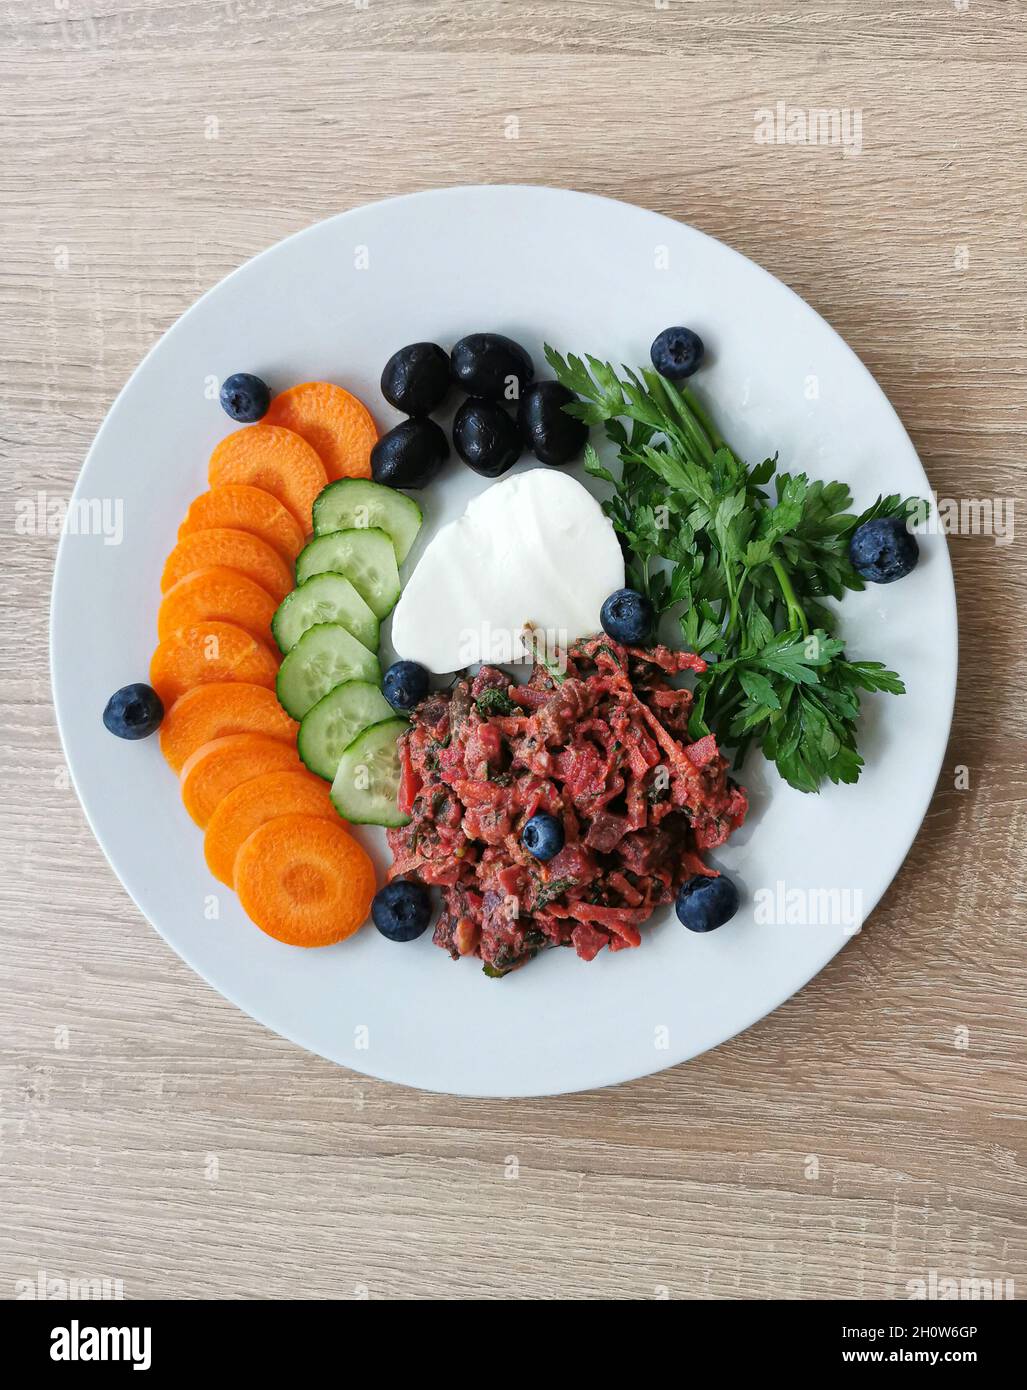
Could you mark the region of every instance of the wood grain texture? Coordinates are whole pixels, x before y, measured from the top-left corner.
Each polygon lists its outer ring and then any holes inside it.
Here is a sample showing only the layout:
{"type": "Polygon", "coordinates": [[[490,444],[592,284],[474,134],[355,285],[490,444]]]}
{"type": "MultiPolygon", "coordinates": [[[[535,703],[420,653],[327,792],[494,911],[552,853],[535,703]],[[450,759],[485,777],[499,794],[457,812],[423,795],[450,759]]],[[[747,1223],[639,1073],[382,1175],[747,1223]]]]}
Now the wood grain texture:
{"type": "Polygon", "coordinates": [[[14,534],[18,499],[69,492],[95,430],[140,356],[199,294],[252,254],[312,221],[373,198],[434,185],[494,181],[557,183],[628,199],[691,222],[758,260],[822,311],[867,362],[902,416],[940,495],[1019,498],[1025,445],[1024,8],[1020,3],[753,3],[611,0],[511,4],[453,0],[168,5],[150,0],[0,0],[0,222],[3,240],[0,474],[6,530],[0,658],[2,1056],[0,1066],[0,1298],[38,1274],[120,1278],[129,1297],[737,1298],[900,1297],[924,1272],[1027,1280],[1024,1196],[1025,655],[1020,617],[1027,599],[1024,545],[965,535],[952,539],[960,609],[961,677],[954,731],[936,796],[910,859],[864,932],[806,989],[751,1031],[691,1064],[614,1090],[535,1102],[470,1101],[420,1094],[350,1074],[273,1037],[195,978],[140,918],[101,857],[66,778],[48,692],[47,621],[55,538],[14,534]],[[863,109],[863,152],[755,144],[753,111],[776,102],[863,109]]]}

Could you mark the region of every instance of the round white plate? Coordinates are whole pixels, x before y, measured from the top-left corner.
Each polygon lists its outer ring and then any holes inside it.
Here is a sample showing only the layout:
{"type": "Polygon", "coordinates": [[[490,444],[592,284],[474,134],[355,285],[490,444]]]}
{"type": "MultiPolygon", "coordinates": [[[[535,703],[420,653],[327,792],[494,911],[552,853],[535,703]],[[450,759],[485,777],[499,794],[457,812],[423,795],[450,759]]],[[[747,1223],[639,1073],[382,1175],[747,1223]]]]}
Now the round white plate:
{"type": "MultiPolygon", "coordinates": [[[[363,397],[385,429],[398,419],[377,390],[381,367],[396,347],[425,338],[449,345],[468,331],[499,330],[526,344],[543,376],[542,343],[634,365],[647,363],[650,341],[667,324],[685,322],[707,341],[709,358],[696,382],[728,439],[751,462],[779,450],[783,468],[850,482],[859,508],[881,492],[928,495],[928,481],[902,425],[870,375],[835,332],[789,289],[739,254],[685,225],[629,205],[557,189],[490,186],[428,192],[359,208],[295,235],[242,267],[200,300],[156,345],[116,400],[85,462],[74,498],[107,504],[108,535],[64,535],[58,554],[52,608],[52,668],[58,720],[73,779],[97,839],[129,894],[169,944],[216,989],[273,1030],[355,1070],[418,1087],[464,1094],[520,1096],[595,1088],[653,1072],[712,1048],[775,1008],[819,971],[871,911],[903,861],[926,811],[947,742],[956,673],[955,602],[946,544],[940,535],[921,538],[921,564],[909,579],[845,599],[843,631],[851,654],[886,661],[907,680],[906,696],[868,696],[861,739],[867,767],[859,784],[806,797],[789,789],[757,755],[743,770],[753,803],[750,821],[714,858],[742,887],[743,906],[730,926],[706,937],[688,933],[669,909],[653,918],[640,948],[582,962],[570,951],[550,952],[501,982],[487,979],[475,960],[453,962],[426,936],[403,947],[387,942],[371,926],[338,947],[294,950],[265,937],[205,869],[201,833],[187,816],[155,738],[132,744],[108,736],[99,716],[112,690],[146,676],[153,647],[161,568],[190,500],[206,487],[208,454],[232,427],[209,387],[234,371],[254,371],[277,388],[309,379],[337,380],[363,397]]],[[[454,461],[422,497],[426,521],[412,564],[427,538],[488,483],[454,461]]],[[[384,836],[373,830],[366,838],[384,864],[384,836]]]]}

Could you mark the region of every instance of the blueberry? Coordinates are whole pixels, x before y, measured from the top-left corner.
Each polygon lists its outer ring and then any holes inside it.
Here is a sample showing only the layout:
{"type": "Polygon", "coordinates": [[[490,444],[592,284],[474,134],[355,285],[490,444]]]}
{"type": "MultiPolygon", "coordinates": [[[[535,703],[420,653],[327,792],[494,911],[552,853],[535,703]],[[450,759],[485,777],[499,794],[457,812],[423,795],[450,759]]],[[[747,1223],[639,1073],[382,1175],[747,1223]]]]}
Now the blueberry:
{"type": "Polygon", "coordinates": [[[531,358],[521,346],[509,338],[497,334],[477,333],[462,338],[453,348],[451,356],[452,376],[457,385],[468,394],[494,401],[516,402],[524,389],[533,378],[534,370],[531,358]]]}
{"type": "Polygon", "coordinates": [[[523,846],[532,856],[541,861],[549,861],[564,847],[565,834],[562,822],[555,817],[545,812],[539,812],[530,818],[522,829],[521,839],[523,846]]]}
{"type": "Polygon", "coordinates": [[[909,574],[919,562],[919,548],[917,540],[908,530],[905,520],[900,517],[882,517],[865,522],[854,531],[850,542],[849,555],[853,567],[861,577],[871,582],[883,584],[892,582],[909,574]]]}
{"type": "Polygon", "coordinates": [[[402,348],[391,357],[384,368],[381,379],[381,394],[394,406],[409,416],[426,416],[441,405],[450,388],[450,360],[448,355],[439,345],[429,342],[418,342],[402,348]]]}
{"type": "Polygon", "coordinates": [[[723,925],[736,914],[739,904],[739,893],[733,882],[722,875],[713,879],[699,874],[683,883],[678,892],[675,905],[678,918],[690,930],[696,932],[710,932],[723,925]]]}
{"type": "Polygon", "coordinates": [[[428,418],[412,418],[404,421],[381,437],[372,449],[370,459],[373,479],[378,483],[397,488],[418,488],[426,486],[438,473],[449,454],[449,445],[445,433],[437,423],[428,418]]]}
{"type": "Polygon", "coordinates": [[[553,466],[568,463],[580,454],[588,439],[588,426],[582,421],[566,413],[564,407],[578,399],[571,391],[555,380],[533,383],[523,393],[518,411],[518,421],[524,441],[542,463],[553,466]]]}
{"type": "Polygon", "coordinates": [[[402,942],[413,940],[421,936],[428,926],[432,915],[432,905],[429,889],[418,883],[396,879],[378,892],[372,902],[371,913],[376,927],[381,934],[391,941],[402,942]]]}
{"type": "Polygon", "coordinates": [[[255,375],[244,373],[237,373],[228,377],[221,386],[220,403],[228,415],[234,420],[245,423],[257,422],[266,414],[270,403],[270,390],[264,381],[255,375]]]}
{"type": "Polygon", "coordinates": [[[388,702],[396,709],[410,710],[416,707],[428,692],[429,674],[425,667],[414,661],[401,660],[392,664],[385,673],[383,680],[383,691],[388,702]]]}
{"type": "Polygon", "coordinates": [[[647,644],[651,636],[655,620],[655,612],[651,601],[637,591],[625,588],[615,592],[607,598],[601,609],[601,625],[606,634],[618,642],[634,646],[647,644]]]}
{"type": "Polygon", "coordinates": [[[164,715],[164,706],[158,695],[148,684],[134,683],[119,689],[108,701],[103,713],[103,723],[109,732],[122,739],[135,740],[150,736],[160,725],[164,715]]]}
{"type": "Polygon", "coordinates": [[[651,349],[651,359],[656,371],[669,380],[685,379],[695,373],[703,360],[704,346],[702,339],[691,330],[684,327],[671,327],[662,331],[653,342],[651,349]]]}
{"type": "Polygon", "coordinates": [[[467,465],[482,476],[497,477],[509,470],[522,454],[522,443],[517,424],[502,406],[492,402],[473,397],[464,402],[457,412],[453,426],[453,443],[457,453],[467,465]]]}

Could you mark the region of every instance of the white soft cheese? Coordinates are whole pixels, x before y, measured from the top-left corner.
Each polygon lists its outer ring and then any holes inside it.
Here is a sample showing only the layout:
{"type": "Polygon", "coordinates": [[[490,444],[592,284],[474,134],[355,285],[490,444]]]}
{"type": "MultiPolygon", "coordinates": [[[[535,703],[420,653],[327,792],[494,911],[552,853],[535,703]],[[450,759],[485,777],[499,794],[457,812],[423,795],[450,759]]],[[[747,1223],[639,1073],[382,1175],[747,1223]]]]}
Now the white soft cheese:
{"type": "Polygon", "coordinates": [[[607,596],[624,585],[624,561],[614,529],[591,494],[569,474],[538,467],[496,483],[472,500],[462,516],[438,530],[407,583],[393,616],[392,643],[400,657],[422,663],[431,673],[444,674],[481,661],[517,661],[525,658],[523,631],[527,625],[539,630],[549,653],[577,638],[600,630],[600,609],[607,596]]]}

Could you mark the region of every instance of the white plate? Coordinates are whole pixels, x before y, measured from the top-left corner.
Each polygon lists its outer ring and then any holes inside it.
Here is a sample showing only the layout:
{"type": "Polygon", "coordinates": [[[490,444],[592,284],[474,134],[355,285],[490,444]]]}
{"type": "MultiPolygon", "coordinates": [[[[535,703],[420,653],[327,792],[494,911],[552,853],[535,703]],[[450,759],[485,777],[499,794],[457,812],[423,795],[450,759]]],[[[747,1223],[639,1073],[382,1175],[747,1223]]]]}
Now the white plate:
{"type": "MultiPolygon", "coordinates": [[[[657,331],[684,321],[709,344],[709,360],[697,381],[727,437],[751,462],[779,450],[784,468],[850,482],[859,507],[882,491],[926,495],[929,485],[906,433],[874,380],[834,331],[784,285],[732,250],[687,226],[632,206],[572,192],[530,187],[475,187],[423,193],[353,210],[286,240],[242,267],[200,300],[158,343],[120,394],[89,453],[74,496],[122,502],[123,540],[65,534],[58,555],[52,609],[52,667],[58,721],[74,782],[98,840],[127,891],[169,944],[220,992],[275,1031],[351,1068],[404,1084],[456,1093],[511,1096],[555,1093],[612,1084],[682,1062],[751,1025],[807,982],[849,938],[845,925],[757,925],[751,899],[757,889],[848,890],[869,914],[901,865],[925,813],[947,743],[956,672],[955,602],[945,540],[924,536],[920,566],[907,580],[846,598],[843,629],[851,653],[883,660],[904,674],[907,695],[869,697],[861,740],[868,766],[859,785],[806,797],[789,789],[756,757],[744,769],[753,804],[750,822],[714,859],[740,882],[745,904],[731,925],[706,937],[690,934],[668,909],[653,920],[639,948],[583,963],[570,951],[552,952],[501,982],[484,978],[476,961],[452,962],[429,938],[397,947],[369,927],[340,947],[292,950],[262,935],[204,867],[201,834],[186,815],[155,738],[132,744],[108,736],[99,716],[112,690],[148,676],[162,567],[189,501],[205,488],[208,455],[231,425],[207,390],[234,370],[254,371],[278,387],[313,378],[342,382],[368,402],[384,429],[396,422],[377,390],[383,362],[401,344],[425,338],[449,345],[469,331],[502,331],[524,343],[542,370],[541,342],[641,365],[657,331]]],[[[423,497],[427,522],[419,545],[487,482],[453,462],[423,497]]]]}

